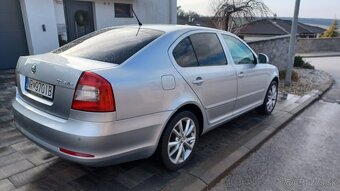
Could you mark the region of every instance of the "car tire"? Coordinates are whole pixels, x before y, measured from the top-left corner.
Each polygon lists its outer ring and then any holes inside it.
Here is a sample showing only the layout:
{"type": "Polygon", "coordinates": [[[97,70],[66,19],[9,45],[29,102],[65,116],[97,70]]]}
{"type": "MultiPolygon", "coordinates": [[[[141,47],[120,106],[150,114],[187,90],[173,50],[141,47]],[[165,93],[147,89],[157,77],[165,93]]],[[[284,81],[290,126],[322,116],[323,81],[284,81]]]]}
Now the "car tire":
{"type": "Polygon", "coordinates": [[[263,104],[259,107],[257,109],[258,112],[265,115],[270,115],[274,109],[276,105],[277,101],[278,93],[278,84],[276,81],[272,81],[269,87],[268,88],[263,104]]]}
{"type": "Polygon", "coordinates": [[[163,165],[168,169],[172,171],[176,171],[184,166],[189,162],[193,155],[195,151],[196,146],[198,142],[199,134],[199,125],[198,120],[195,114],[189,111],[181,111],[174,116],[170,120],[166,126],[161,138],[159,148],[159,152],[163,165]]]}

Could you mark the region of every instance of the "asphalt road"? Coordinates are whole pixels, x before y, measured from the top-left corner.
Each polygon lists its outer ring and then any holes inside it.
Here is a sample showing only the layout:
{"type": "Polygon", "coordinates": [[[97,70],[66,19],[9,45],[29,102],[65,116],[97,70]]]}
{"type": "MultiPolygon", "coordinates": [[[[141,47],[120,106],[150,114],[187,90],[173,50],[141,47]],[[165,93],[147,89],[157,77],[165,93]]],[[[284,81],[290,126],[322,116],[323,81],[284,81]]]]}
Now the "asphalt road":
{"type": "Polygon", "coordinates": [[[340,102],[340,57],[326,57],[322,58],[310,58],[306,60],[316,67],[316,69],[322,70],[327,72],[332,75],[335,81],[334,85],[333,86],[330,91],[329,91],[321,98],[325,101],[330,102],[340,102]]]}
{"type": "Polygon", "coordinates": [[[261,191],[274,190],[340,190],[340,104],[336,103],[340,100],[340,57],[326,57],[322,58],[313,58],[307,59],[318,69],[323,70],[331,74],[335,78],[335,83],[331,89],[318,101],[308,108],[286,126],[249,157],[234,169],[213,188],[211,190],[215,191],[224,190],[257,190],[261,191]]]}

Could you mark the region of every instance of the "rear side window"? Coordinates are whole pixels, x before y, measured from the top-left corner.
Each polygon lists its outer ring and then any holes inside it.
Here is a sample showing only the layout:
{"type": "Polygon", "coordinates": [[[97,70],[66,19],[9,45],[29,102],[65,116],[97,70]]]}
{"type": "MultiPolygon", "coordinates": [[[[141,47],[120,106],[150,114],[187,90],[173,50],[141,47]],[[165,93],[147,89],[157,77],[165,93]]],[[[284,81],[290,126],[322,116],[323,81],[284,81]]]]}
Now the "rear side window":
{"type": "Polygon", "coordinates": [[[54,53],[84,58],[94,60],[118,64],[122,63],[144,47],[157,38],[161,36],[165,32],[161,31],[141,28],[142,29],[132,28],[119,28],[103,29],[87,35],[69,43],[62,47],[52,52],[54,53]]]}
{"type": "Polygon", "coordinates": [[[174,48],[173,55],[178,65],[182,66],[183,67],[191,67],[198,66],[198,64],[192,45],[190,40],[188,37],[184,39],[174,48]]]}
{"type": "Polygon", "coordinates": [[[220,42],[216,34],[210,33],[201,33],[199,34],[194,34],[190,36],[191,41],[194,49],[197,56],[198,62],[200,66],[205,66],[222,65],[226,65],[227,63],[226,57],[224,51],[220,42]]]}
{"type": "Polygon", "coordinates": [[[216,34],[212,33],[197,33],[199,34],[194,34],[182,40],[175,48],[173,52],[173,56],[178,64],[183,67],[206,66],[227,65],[227,60],[224,51],[220,42],[216,34]]]}

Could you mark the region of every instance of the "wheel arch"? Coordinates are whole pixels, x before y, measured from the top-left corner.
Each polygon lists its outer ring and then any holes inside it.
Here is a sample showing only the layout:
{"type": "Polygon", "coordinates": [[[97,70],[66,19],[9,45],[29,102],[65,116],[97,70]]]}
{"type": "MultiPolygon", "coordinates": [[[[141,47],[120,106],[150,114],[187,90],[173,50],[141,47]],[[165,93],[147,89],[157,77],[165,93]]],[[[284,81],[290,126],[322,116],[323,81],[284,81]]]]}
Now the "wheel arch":
{"type": "Polygon", "coordinates": [[[271,81],[270,79],[268,85],[267,83],[267,88],[264,94],[263,99],[264,101],[267,92],[270,86],[273,81],[277,82],[277,87],[278,89],[279,81],[279,77],[277,75],[273,75],[271,81]]]}
{"type": "Polygon", "coordinates": [[[193,103],[188,103],[184,105],[183,105],[176,110],[177,111],[173,113],[170,119],[169,119],[167,123],[175,116],[176,116],[176,114],[181,112],[182,111],[189,111],[193,113],[194,113],[198,120],[199,126],[199,135],[203,135],[202,134],[204,127],[204,117],[203,112],[200,107],[193,103]]]}
{"type": "Polygon", "coordinates": [[[194,113],[197,117],[199,124],[199,135],[201,136],[204,129],[205,123],[205,116],[203,110],[197,103],[193,102],[188,102],[181,105],[175,110],[174,111],[165,122],[161,132],[158,138],[157,143],[157,151],[159,148],[159,144],[164,133],[165,129],[167,125],[171,120],[173,118],[179,113],[182,111],[190,111],[194,113]]]}
{"type": "Polygon", "coordinates": [[[272,81],[276,81],[278,85],[279,81],[279,80],[278,76],[276,76],[272,79],[271,83],[272,81]]]}

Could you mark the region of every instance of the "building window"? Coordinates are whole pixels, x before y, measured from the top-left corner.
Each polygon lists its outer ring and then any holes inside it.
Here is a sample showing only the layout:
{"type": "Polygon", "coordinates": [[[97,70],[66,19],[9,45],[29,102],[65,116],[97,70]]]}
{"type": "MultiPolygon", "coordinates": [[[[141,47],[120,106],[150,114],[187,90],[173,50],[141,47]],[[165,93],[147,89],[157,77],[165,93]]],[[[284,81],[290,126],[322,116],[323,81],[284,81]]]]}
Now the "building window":
{"type": "Polygon", "coordinates": [[[128,18],[133,17],[132,14],[131,10],[132,6],[132,4],[118,3],[114,3],[115,15],[115,17],[122,18],[128,18]]]}

